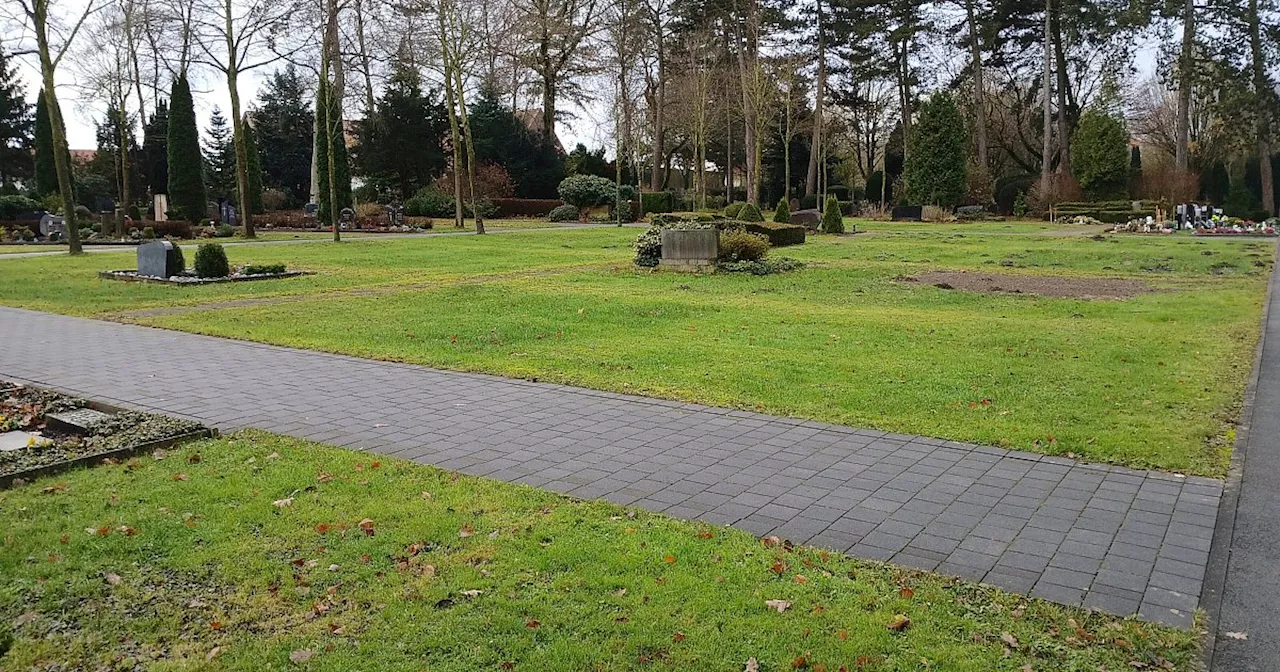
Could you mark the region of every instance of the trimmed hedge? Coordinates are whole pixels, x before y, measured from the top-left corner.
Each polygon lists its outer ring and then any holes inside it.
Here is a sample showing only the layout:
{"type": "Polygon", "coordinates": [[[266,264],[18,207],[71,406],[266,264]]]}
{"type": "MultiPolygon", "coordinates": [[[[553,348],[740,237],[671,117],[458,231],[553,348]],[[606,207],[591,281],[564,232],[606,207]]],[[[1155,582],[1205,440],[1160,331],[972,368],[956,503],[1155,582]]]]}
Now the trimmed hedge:
{"type": "Polygon", "coordinates": [[[662,192],[642,192],[640,198],[643,212],[648,213],[668,213],[677,209],[677,202],[676,193],[669,191],[662,192]]]}
{"type": "Polygon", "coordinates": [[[798,225],[768,222],[750,222],[741,224],[747,232],[764,235],[772,246],[779,247],[805,243],[806,227],[798,225]]]}
{"type": "Polygon", "coordinates": [[[131,228],[145,230],[149,228],[153,230],[155,236],[162,237],[189,239],[193,237],[193,229],[190,222],[183,220],[167,220],[162,222],[150,220],[141,220],[132,223],[131,228]]]}
{"type": "Polygon", "coordinates": [[[492,198],[491,201],[495,209],[494,216],[499,218],[512,217],[546,217],[557,207],[564,205],[564,201],[557,199],[492,198]]]}
{"type": "Polygon", "coordinates": [[[217,278],[230,276],[230,266],[222,245],[215,243],[203,243],[197,249],[195,260],[195,271],[198,278],[217,278]]]}

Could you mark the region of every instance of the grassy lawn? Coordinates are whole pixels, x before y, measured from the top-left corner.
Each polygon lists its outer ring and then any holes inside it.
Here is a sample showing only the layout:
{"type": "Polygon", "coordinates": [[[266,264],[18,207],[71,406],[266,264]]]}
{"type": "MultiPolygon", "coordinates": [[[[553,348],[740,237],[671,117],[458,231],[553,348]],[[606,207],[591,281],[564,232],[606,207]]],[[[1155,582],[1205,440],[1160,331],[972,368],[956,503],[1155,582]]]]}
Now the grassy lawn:
{"type": "Polygon", "coordinates": [[[69,473],[0,493],[0,576],[0,669],[313,670],[740,670],[754,657],[762,670],[1050,670],[1193,669],[1196,635],[1017,597],[983,587],[806,549],[771,546],[737,530],[681,521],[602,503],[577,502],[530,488],[465,477],[422,466],[255,432],[183,447],[164,456],[69,473]],[[888,628],[901,615],[911,621],[905,629],[888,628]],[[768,600],[789,602],[780,613],[768,600]]]}
{"type": "Polygon", "coordinates": [[[473,370],[736,407],[1132,465],[1219,476],[1225,472],[1231,429],[1249,372],[1274,245],[1268,241],[1171,237],[1055,235],[1064,228],[1028,223],[930,226],[866,223],[871,235],[813,237],[808,244],[778,252],[810,263],[803,271],[761,278],[731,274],[692,276],[636,271],[628,262],[635,230],[600,229],[317,245],[227,248],[232,261],[281,262],[321,272],[316,276],[269,283],[190,288],[129,285],[96,280],[93,269],[127,266],[128,255],[12,260],[1,265],[0,302],[59,312],[117,317],[170,328],[464,370],[473,370]],[[961,292],[896,281],[899,277],[936,269],[1139,279],[1157,290],[1124,300],[1094,300],[961,292]],[[167,314],[120,313],[141,308],[272,296],[302,294],[302,301],[257,303],[167,314]],[[983,235],[1013,225],[1015,235],[983,235]]]}

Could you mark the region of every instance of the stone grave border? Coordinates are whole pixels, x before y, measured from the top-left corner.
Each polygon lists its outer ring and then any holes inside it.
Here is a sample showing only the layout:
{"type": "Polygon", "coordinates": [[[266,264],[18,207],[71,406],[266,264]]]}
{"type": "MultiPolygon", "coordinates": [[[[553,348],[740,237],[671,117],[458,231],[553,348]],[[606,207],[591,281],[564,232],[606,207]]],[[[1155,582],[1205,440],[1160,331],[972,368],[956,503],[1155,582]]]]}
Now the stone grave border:
{"type": "Polygon", "coordinates": [[[187,275],[165,278],[139,275],[136,270],[110,270],[98,272],[98,276],[103,279],[128,282],[151,283],[185,286],[278,279],[311,275],[315,275],[314,271],[287,271],[282,273],[226,276],[218,278],[199,278],[193,275],[187,275]]]}
{"type": "MultiPolygon", "coordinates": [[[[41,466],[22,471],[0,476],[0,491],[13,487],[17,484],[26,484],[37,478],[56,474],[82,467],[91,467],[109,459],[121,460],[140,454],[168,448],[191,441],[219,436],[216,429],[206,428],[108,451],[86,455],[69,460],[41,466]]],[[[83,407],[106,413],[118,413],[130,410],[120,407],[88,399],[88,403],[83,407]]],[[[7,389],[7,385],[0,384],[0,389],[7,389]]],[[[40,388],[58,392],[62,392],[48,388],[40,388]]]]}

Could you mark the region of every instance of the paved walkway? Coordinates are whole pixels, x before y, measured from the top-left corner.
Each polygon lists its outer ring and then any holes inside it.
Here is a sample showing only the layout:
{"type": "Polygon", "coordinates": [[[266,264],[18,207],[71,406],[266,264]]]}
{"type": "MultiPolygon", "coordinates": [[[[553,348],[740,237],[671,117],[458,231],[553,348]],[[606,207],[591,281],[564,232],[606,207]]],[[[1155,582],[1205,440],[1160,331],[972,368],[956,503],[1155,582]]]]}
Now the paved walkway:
{"type": "Polygon", "coordinates": [[[1200,595],[1222,485],[1218,481],[1086,464],[1032,454],[625,395],[367,360],[0,307],[0,374],[126,405],[186,415],[224,429],[253,427],[349,447],[359,447],[465,472],[737,527],[872,558],[983,581],[1022,593],[1188,627],[1200,595]]]}
{"type": "Polygon", "coordinates": [[[1280,301],[1280,273],[1273,273],[1264,328],[1263,346],[1255,368],[1254,394],[1242,415],[1241,437],[1232,464],[1231,488],[1224,497],[1218,532],[1213,545],[1213,559],[1207,579],[1210,589],[1206,605],[1214,618],[1206,651],[1213,670],[1225,672],[1272,672],[1280,667],[1280,554],[1280,415],[1280,301]]]}

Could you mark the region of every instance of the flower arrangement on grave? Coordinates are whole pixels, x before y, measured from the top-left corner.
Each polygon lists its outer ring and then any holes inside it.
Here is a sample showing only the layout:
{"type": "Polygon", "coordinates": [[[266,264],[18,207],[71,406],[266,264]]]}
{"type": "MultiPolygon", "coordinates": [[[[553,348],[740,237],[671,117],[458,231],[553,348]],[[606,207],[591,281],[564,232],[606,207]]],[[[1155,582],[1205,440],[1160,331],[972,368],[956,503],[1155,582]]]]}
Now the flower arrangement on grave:
{"type": "Polygon", "coordinates": [[[1214,215],[1206,223],[1195,230],[1196,235],[1238,235],[1271,236],[1277,235],[1277,226],[1280,222],[1279,218],[1272,218],[1262,222],[1255,222],[1240,218],[1221,215],[1214,215]]]}
{"type": "Polygon", "coordinates": [[[1137,233],[1172,234],[1175,230],[1161,221],[1157,221],[1155,217],[1147,216],[1148,217],[1135,218],[1124,224],[1117,224],[1112,227],[1111,232],[1116,233],[1137,233]]]}

